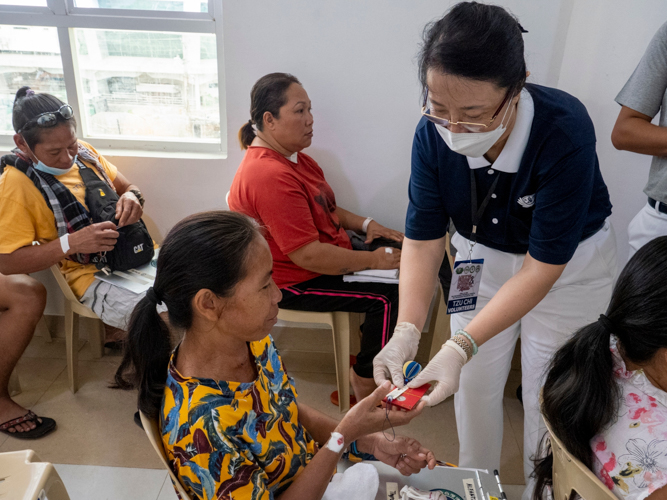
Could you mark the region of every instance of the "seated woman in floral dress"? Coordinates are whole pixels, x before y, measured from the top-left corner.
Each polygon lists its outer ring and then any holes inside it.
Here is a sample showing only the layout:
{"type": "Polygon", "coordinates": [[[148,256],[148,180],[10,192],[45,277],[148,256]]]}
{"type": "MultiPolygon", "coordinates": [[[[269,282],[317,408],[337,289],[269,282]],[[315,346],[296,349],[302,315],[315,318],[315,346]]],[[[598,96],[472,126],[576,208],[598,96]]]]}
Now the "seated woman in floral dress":
{"type": "MultiPolygon", "coordinates": [[[[542,413],[556,435],[572,454],[593,471],[618,498],[631,500],[647,498],[653,500],[667,499],[667,236],[653,240],[640,249],[626,265],[617,282],[607,312],[595,322],[578,331],[554,356],[543,391],[542,413]]],[[[551,484],[552,457],[549,451],[536,465],[537,486],[533,498],[540,499],[551,484]]]]}

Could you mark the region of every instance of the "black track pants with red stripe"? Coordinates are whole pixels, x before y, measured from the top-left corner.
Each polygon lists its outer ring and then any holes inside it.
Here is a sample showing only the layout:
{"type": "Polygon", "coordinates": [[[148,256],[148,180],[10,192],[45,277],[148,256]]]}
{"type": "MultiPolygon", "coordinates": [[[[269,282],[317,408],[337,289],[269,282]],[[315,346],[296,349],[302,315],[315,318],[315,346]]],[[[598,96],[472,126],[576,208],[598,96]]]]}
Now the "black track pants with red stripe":
{"type": "Polygon", "coordinates": [[[366,313],[365,321],[362,327],[361,349],[357,356],[357,362],[353,369],[361,377],[372,378],[372,360],[389,340],[396,324],[398,311],[398,284],[344,282],[342,276],[333,276],[323,275],[316,278],[294,285],[282,288],[283,298],[279,304],[280,308],[287,309],[318,312],[339,311],[366,313]]]}

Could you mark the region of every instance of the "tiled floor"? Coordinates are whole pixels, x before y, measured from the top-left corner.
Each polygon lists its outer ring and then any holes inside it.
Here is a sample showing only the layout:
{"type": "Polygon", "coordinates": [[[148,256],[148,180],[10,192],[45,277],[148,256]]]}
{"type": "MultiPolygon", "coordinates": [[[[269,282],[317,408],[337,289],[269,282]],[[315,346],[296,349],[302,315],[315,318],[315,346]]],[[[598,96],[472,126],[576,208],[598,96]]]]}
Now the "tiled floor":
{"type": "MultiPolygon", "coordinates": [[[[16,398],[19,403],[34,410],[38,414],[54,418],[58,423],[57,431],[43,439],[27,442],[0,434],[0,452],[32,448],[43,460],[56,463],[73,500],[88,498],[158,499],[162,500],[175,498],[166,474],[142,430],[135,426],[132,419],[136,406],[135,393],[109,389],[108,385],[119,362],[120,357],[107,355],[100,359],[93,359],[85,343],[81,346],[79,367],[80,389],[76,394],[69,393],[65,358],[64,339],[55,338],[50,344],[36,336],[19,363],[18,371],[23,392],[16,398]]],[[[329,395],[335,388],[335,374],[330,332],[323,330],[315,330],[276,328],[273,333],[288,370],[295,379],[300,400],[334,417],[339,417],[338,409],[330,404],[329,395]]],[[[507,488],[508,498],[518,500],[523,489],[522,455],[523,410],[514,395],[517,383],[516,373],[512,373],[506,389],[505,408],[505,425],[500,475],[507,488]]],[[[456,462],[458,455],[458,444],[452,399],[432,408],[428,408],[421,417],[399,431],[426,443],[441,460],[456,462]]]]}

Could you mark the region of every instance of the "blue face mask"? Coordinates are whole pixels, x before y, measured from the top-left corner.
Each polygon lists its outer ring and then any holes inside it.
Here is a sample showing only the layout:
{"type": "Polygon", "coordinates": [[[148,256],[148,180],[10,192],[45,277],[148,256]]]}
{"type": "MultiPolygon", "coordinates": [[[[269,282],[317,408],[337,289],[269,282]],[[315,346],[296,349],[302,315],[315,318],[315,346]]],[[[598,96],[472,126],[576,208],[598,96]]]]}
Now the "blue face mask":
{"type": "Polygon", "coordinates": [[[33,165],[34,168],[39,171],[56,176],[62,175],[67,173],[71,170],[73,166],[76,161],[78,155],[75,155],[72,165],[67,169],[55,168],[47,166],[43,162],[38,159],[38,163],[33,165]]]}

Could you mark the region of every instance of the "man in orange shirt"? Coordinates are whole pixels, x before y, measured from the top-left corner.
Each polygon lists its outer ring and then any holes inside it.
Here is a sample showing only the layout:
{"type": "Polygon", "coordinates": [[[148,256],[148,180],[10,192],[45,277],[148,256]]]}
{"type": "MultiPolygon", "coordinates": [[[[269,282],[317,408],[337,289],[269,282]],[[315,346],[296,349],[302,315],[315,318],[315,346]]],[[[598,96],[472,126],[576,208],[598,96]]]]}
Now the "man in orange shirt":
{"type": "MultiPolygon", "coordinates": [[[[72,108],[54,96],[47,94],[37,94],[26,86],[17,92],[13,113],[14,139],[17,146],[14,156],[2,157],[4,170],[0,179],[0,273],[7,275],[26,274],[46,269],[55,264],[60,264],[61,270],[76,296],[99,316],[105,324],[120,330],[126,329],[130,314],[142,296],[95,279],[97,268],[91,261],[91,255],[113,250],[119,235],[117,229],[139,221],[143,213],[143,198],[138,188],[130,183],[114,166],[101,156],[89,145],[77,140],[72,108]],[[86,186],[79,171],[87,167],[119,195],[115,217],[119,220],[118,225],[111,222],[91,223],[86,200],[86,186]]],[[[6,408],[0,405],[0,417],[6,408]]]]}

